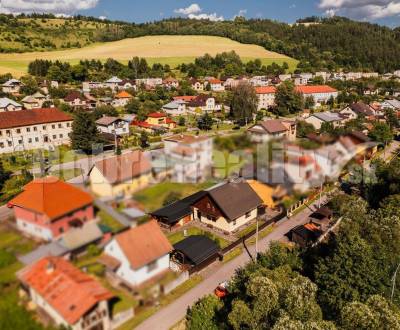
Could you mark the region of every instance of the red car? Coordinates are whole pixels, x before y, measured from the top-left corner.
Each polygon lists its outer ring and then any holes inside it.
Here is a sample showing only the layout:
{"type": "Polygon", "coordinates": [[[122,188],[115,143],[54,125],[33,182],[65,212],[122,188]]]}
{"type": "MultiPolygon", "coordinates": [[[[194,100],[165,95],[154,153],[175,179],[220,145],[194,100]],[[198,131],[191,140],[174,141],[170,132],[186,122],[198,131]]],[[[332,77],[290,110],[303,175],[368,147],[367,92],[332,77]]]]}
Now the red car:
{"type": "Polygon", "coordinates": [[[219,298],[221,299],[227,296],[229,292],[228,291],[228,284],[227,282],[223,282],[218,285],[214,291],[215,295],[219,298]]]}

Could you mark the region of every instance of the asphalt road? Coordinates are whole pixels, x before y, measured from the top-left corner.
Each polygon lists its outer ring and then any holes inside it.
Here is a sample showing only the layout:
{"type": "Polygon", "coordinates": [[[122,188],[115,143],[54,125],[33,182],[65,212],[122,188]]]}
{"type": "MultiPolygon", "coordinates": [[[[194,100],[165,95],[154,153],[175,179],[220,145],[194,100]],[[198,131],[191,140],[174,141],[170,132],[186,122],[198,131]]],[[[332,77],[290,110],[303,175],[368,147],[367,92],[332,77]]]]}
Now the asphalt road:
{"type": "MultiPolygon", "coordinates": [[[[236,269],[242,267],[251,260],[247,252],[245,252],[228,263],[224,264],[195,287],[169,305],[162,308],[152,316],[135,328],[138,330],[168,330],[185,317],[187,308],[196,302],[200,298],[207,294],[212,293],[219,283],[226,281],[233,277],[236,269]]],[[[308,221],[308,217],[312,212],[308,207],[304,211],[289,219],[286,218],[276,225],[274,231],[269,235],[259,241],[259,250],[263,252],[267,250],[271,242],[279,240],[289,231],[293,228],[308,221]]],[[[249,247],[250,254],[255,255],[255,244],[249,247]]],[[[311,209],[315,209],[318,201],[311,205],[311,209]]],[[[323,202],[326,200],[324,197],[323,202]]]]}

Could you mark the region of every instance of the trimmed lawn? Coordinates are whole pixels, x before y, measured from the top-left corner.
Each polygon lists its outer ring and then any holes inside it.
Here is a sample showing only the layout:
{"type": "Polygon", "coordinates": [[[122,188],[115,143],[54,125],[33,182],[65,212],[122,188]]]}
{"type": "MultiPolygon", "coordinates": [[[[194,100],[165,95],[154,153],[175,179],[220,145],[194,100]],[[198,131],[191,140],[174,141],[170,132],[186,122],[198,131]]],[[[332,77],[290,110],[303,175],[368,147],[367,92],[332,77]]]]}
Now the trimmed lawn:
{"type": "MultiPolygon", "coordinates": [[[[223,238],[212,234],[206,231],[200,229],[196,227],[191,227],[185,230],[187,230],[187,236],[202,235],[204,235],[215,241],[221,248],[223,248],[229,245],[229,242],[223,238]]],[[[177,243],[182,240],[186,238],[184,235],[184,230],[167,235],[168,240],[169,240],[172,245],[177,243]]]]}
{"type": "Polygon", "coordinates": [[[97,215],[100,219],[100,224],[104,225],[110,228],[113,232],[117,232],[122,229],[124,228],[122,224],[116,220],[111,216],[107,213],[102,210],[100,210],[97,214],[97,215]]]}
{"type": "Polygon", "coordinates": [[[226,178],[235,172],[238,173],[240,169],[244,166],[245,162],[244,160],[240,159],[240,156],[226,151],[213,150],[213,158],[215,173],[218,178],[226,178]]]}
{"type": "Polygon", "coordinates": [[[180,194],[181,199],[188,196],[203,189],[211,187],[215,182],[208,182],[197,184],[186,184],[181,183],[165,182],[166,183],[161,183],[145,189],[133,195],[134,199],[141,203],[145,206],[147,212],[154,211],[162,207],[163,203],[165,199],[171,192],[175,192],[180,194]]]}
{"type": "Polygon", "coordinates": [[[61,169],[56,171],[50,172],[50,175],[55,176],[65,181],[67,181],[79,176],[82,175],[82,169],[80,168],[75,168],[71,169],[61,169]]]}
{"type": "Polygon", "coordinates": [[[223,263],[227,263],[234,259],[240,255],[241,255],[243,251],[242,247],[238,246],[225,255],[224,255],[223,259],[223,263]]]}

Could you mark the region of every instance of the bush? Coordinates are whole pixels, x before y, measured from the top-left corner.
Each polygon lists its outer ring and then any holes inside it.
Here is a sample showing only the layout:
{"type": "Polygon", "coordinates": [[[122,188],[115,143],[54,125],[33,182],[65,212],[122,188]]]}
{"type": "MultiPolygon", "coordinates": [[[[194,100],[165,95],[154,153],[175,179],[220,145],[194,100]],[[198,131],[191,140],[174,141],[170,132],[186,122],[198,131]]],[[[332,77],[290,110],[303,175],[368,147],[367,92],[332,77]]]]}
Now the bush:
{"type": "Polygon", "coordinates": [[[87,248],[87,254],[90,256],[97,256],[101,254],[101,249],[96,245],[93,244],[91,245],[87,248]]]}
{"type": "Polygon", "coordinates": [[[4,268],[14,263],[16,260],[15,256],[11,253],[5,250],[0,250],[0,269],[4,268]]]}

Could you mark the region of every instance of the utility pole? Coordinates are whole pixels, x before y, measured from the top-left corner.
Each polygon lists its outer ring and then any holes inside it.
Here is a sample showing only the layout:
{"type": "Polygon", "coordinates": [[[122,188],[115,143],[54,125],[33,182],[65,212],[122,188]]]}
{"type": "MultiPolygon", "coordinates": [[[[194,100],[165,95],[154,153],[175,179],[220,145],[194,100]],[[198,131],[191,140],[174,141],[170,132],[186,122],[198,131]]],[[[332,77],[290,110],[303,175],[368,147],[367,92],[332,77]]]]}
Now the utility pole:
{"type": "Polygon", "coordinates": [[[323,182],[321,181],[320,187],[319,200],[318,206],[320,209],[321,205],[322,193],[323,186],[323,182]]]}
{"type": "Polygon", "coordinates": [[[259,231],[258,220],[258,216],[256,219],[256,242],[255,246],[256,258],[256,262],[258,259],[258,241],[259,231]]]}

